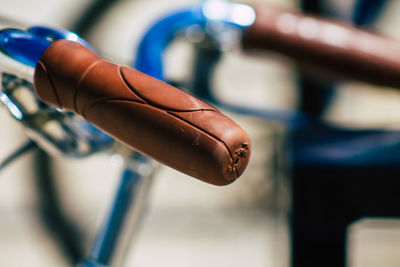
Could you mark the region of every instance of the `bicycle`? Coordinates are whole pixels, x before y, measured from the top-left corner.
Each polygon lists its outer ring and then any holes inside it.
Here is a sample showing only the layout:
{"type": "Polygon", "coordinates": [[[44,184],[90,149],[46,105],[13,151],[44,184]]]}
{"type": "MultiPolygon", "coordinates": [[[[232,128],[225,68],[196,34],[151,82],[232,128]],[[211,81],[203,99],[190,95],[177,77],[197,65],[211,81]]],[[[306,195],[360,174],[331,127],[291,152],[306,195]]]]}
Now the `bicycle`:
{"type": "MultiPolygon", "coordinates": [[[[87,43],[71,32],[42,27],[31,27],[27,31],[7,29],[1,31],[2,92],[1,99],[12,115],[34,133],[33,138],[39,143],[46,147],[68,156],[81,157],[110,147],[113,139],[68,112],[60,111],[64,109],[84,108],[80,111],[100,124],[129,143],[134,144],[138,149],[171,166],[212,184],[225,185],[234,181],[245,169],[250,151],[250,142],[244,131],[232,121],[211,106],[162,82],[127,67],[121,67],[102,60],[87,47],[87,43]],[[33,76],[36,92],[44,102],[58,106],[53,108],[35,99],[28,104],[20,95],[21,91],[33,95],[33,76]],[[87,92],[98,96],[97,100],[88,100],[86,95],[81,98],[82,86],[89,86],[87,92]],[[74,75],[79,91],[67,93],[74,75]],[[99,113],[96,106],[104,105],[109,111],[96,118],[99,113]],[[102,86],[107,94],[102,96],[92,90],[102,86]],[[125,114],[128,110],[132,111],[131,103],[136,111],[129,115],[125,114]],[[110,114],[108,125],[102,122],[110,114]],[[81,100],[87,103],[82,107],[78,107],[81,100]],[[221,122],[212,126],[208,121],[221,122]],[[118,126],[117,120],[127,120],[118,126]],[[72,74],[80,67],[81,73],[72,74]],[[115,91],[114,87],[120,87],[121,91],[115,91]],[[85,81],[92,74],[96,76],[85,81]],[[128,134],[126,126],[131,125],[128,134]],[[34,65],[38,66],[34,74],[34,65]],[[138,135],[132,138],[134,131],[138,135]],[[115,105],[122,106],[119,110],[115,105]],[[71,66],[66,66],[68,60],[71,66]],[[93,114],[90,108],[95,108],[93,114]],[[151,119],[154,123],[149,125],[151,119]]],[[[151,164],[147,158],[134,153],[127,153],[126,157],[129,161],[110,213],[93,247],[92,255],[81,266],[92,266],[100,264],[119,264],[126,245],[124,229],[130,231],[129,221],[138,219],[139,206],[152,179],[144,179],[151,174],[151,164]]]]}
{"type": "MultiPolygon", "coordinates": [[[[151,61],[142,61],[145,62],[153,62],[151,61]]],[[[200,88],[199,86],[198,88],[200,88]]],[[[143,53],[143,55],[144,55],[144,54],[143,53]]],[[[196,88],[196,87],[195,86],[195,88],[196,88]]]]}

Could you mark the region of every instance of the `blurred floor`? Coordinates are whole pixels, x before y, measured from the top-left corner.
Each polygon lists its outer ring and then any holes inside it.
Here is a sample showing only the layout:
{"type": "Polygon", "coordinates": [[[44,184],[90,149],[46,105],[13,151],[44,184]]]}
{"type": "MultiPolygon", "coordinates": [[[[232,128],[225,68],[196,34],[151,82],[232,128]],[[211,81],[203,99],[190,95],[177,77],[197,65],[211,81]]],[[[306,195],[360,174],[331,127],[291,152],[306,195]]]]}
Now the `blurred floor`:
{"type": "MultiPolygon", "coordinates": [[[[219,266],[283,267],[289,264],[287,217],[289,189],[284,180],[277,182],[276,178],[284,179],[284,173],[277,173],[272,166],[281,160],[279,153],[285,145],[281,137],[283,130],[274,124],[250,118],[234,116],[250,134],[254,145],[254,153],[248,170],[242,178],[228,187],[214,187],[200,182],[164,167],[157,177],[152,192],[150,206],[142,228],[127,258],[126,266],[172,266],[176,267],[219,266]]],[[[0,266],[68,266],[57,245],[40,223],[36,208],[37,204],[32,176],[29,155],[0,174],[0,266]]],[[[275,55],[265,57],[244,55],[238,52],[233,52],[224,58],[217,71],[216,85],[219,95],[234,103],[245,99],[254,106],[265,105],[272,107],[292,107],[296,105],[296,94],[293,85],[291,66],[275,55]]],[[[79,229],[88,234],[83,242],[90,244],[118,180],[119,169],[111,166],[107,155],[97,155],[83,160],[55,159],[57,185],[61,200],[69,217],[78,223],[79,229]]],[[[124,63],[131,63],[138,40],[148,25],[161,14],[180,6],[194,2],[182,0],[167,1],[157,0],[149,1],[122,1],[106,14],[90,37],[90,41],[108,57],[116,59],[124,63]]],[[[328,119],[346,125],[353,125],[356,121],[361,126],[375,123],[380,126],[397,127],[400,98],[398,93],[388,88],[381,94],[371,89],[355,90],[358,84],[339,91],[335,104],[327,113],[328,119]],[[371,105],[377,108],[371,110],[371,105]]],[[[386,221],[370,224],[355,224],[350,233],[351,267],[383,266],[388,267],[399,265],[400,235],[400,222],[392,220],[389,227],[386,221]]],[[[74,8],[80,9],[91,1],[52,1],[48,0],[32,1],[15,0],[11,2],[2,0],[0,14],[28,23],[67,26],[80,14],[74,8]]],[[[1,157],[15,148],[25,137],[13,121],[4,112],[0,114],[1,157]]],[[[172,76],[186,71],[184,55],[190,54],[190,48],[183,45],[173,49],[167,58],[168,74],[172,76]]],[[[384,21],[385,29],[400,23],[384,21]]],[[[293,0],[283,3],[289,6],[293,0]]]]}

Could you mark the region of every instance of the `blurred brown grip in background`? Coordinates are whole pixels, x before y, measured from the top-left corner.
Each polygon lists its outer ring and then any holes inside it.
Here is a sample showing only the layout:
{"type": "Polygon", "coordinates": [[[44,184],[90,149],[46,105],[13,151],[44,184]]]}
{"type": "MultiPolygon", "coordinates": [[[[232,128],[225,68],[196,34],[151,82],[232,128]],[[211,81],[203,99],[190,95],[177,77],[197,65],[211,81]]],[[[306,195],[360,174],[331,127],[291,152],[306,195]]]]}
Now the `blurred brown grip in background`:
{"type": "Polygon", "coordinates": [[[400,43],[380,35],[369,32],[356,28],[349,24],[304,15],[270,6],[257,6],[256,11],[256,19],[253,25],[245,30],[242,41],[245,50],[260,49],[276,51],[296,60],[302,66],[319,74],[327,74],[340,78],[353,79],[385,86],[400,87],[400,43]]]}
{"type": "Polygon", "coordinates": [[[45,103],[80,114],[91,123],[127,145],[177,170],[209,183],[217,185],[229,184],[242,174],[248,163],[250,154],[250,141],[248,135],[234,122],[213,107],[188,94],[161,81],[128,67],[121,66],[108,62],[80,44],[65,40],[58,40],[45,51],[36,67],[34,79],[35,89],[40,99],[45,103]]]}

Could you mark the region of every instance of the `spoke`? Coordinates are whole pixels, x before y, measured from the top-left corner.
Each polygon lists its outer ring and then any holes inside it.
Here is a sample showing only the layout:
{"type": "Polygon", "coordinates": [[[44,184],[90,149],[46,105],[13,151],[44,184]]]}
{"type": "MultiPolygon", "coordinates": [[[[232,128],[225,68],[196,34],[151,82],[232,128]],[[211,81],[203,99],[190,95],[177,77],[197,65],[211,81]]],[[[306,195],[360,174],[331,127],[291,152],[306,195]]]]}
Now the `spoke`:
{"type": "Polygon", "coordinates": [[[30,140],[28,141],[15,151],[12,153],[1,162],[0,163],[0,171],[1,171],[7,166],[15,160],[19,158],[21,156],[28,152],[34,148],[36,148],[36,144],[32,141],[30,140]]]}

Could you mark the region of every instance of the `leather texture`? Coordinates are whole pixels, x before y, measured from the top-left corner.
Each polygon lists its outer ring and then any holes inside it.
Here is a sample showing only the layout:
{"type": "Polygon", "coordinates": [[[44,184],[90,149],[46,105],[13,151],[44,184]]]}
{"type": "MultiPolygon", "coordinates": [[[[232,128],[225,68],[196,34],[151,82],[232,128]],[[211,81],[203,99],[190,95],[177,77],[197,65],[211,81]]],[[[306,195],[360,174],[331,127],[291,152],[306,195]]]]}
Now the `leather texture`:
{"type": "Polygon", "coordinates": [[[242,174],[248,163],[250,155],[250,138],[238,125],[215,108],[186,93],[163,82],[133,69],[108,62],[80,44],[65,40],[59,40],[52,44],[43,54],[35,69],[34,82],[36,93],[43,102],[81,115],[91,123],[132,148],[149,156],[177,170],[209,183],[217,185],[225,185],[231,183],[242,174]]]}
{"type": "Polygon", "coordinates": [[[325,74],[339,78],[359,80],[385,86],[400,87],[400,43],[383,36],[362,30],[342,22],[327,20],[311,16],[304,15],[271,6],[260,6],[255,6],[256,16],[255,23],[244,31],[242,41],[243,47],[248,50],[255,49],[272,50],[293,58],[305,68],[317,74],[325,74]]]}

